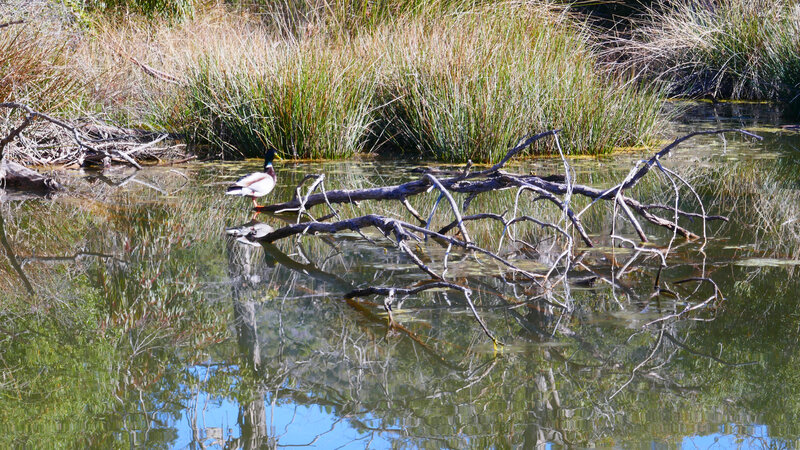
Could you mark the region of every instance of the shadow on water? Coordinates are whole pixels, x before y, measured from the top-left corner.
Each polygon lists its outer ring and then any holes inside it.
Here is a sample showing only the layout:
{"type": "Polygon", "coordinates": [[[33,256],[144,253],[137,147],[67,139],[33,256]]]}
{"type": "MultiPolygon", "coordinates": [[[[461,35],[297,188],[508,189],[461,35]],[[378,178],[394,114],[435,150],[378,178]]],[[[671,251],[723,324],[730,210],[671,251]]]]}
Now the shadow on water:
{"type": "MultiPolygon", "coordinates": [[[[668,163],[692,181],[710,213],[730,215],[731,222],[708,224],[709,244],[677,243],[664,269],[652,253],[611,246],[609,212],[601,208],[584,222],[600,245],[581,251],[567,282],[547,291],[513,280],[503,268],[481,258],[453,252],[448,269],[450,278],[470,287],[479,313],[505,346],[495,350],[473,317],[461,292],[430,290],[396,302],[391,327],[380,297],[346,301],[343,294],[359,286],[405,286],[425,281],[413,263],[378,232],[299,238],[259,246],[247,238],[297,218],[263,215],[239,228],[250,216],[246,202],[222,196],[226,184],[260,163],[195,165],[178,170],[161,169],[107,175],[105,180],[62,174],[72,195],[0,204],[0,293],[0,415],[5,441],[17,446],[44,447],[250,448],[313,445],[325,448],[566,446],[795,446],[800,435],[800,380],[795,371],[800,357],[797,262],[800,239],[796,133],[763,125],[764,112],[723,117],[706,111],[695,127],[733,124],[759,128],[766,141],[759,145],[734,137],[701,139],[679,151],[668,163]]],[[[287,198],[306,172],[325,172],[329,189],[392,182],[416,176],[385,160],[356,163],[282,164],[277,198],[287,198]]],[[[623,177],[640,154],[574,161],[579,181],[607,187],[623,177]]],[[[550,236],[533,226],[516,231],[540,243],[533,248],[512,248],[507,255],[527,270],[542,270],[558,256],[550,236]]],[[[343,206],[340,214],[406,214],[397,204],[343,206]]],[[[638,187],[638,196],[652,202],[669,200],[664,183],[654,178],[638,187]]],[[[494,249],[501,229],[489,224],[470,228],[470,236],[494,249]]],[[[476,199],[471,208],[501,210],[513,203],[513,194],[476,199]]],[[[520,171],[559,171],[559,161],[531,160],[520,171]]],[[[445,250],[432,241],[421,245],[420,254],[439,261],[445,250]]],[[[412,204],[423,216],[431,213],[435,193],[412,204]]],[[[537,205],[526,213],[555,219],[559,213],[537,205]]],[[[670,236],[648,227],[656,247],[668,244],[670,236]]],[[[688,193],[682,193],[688,209],[698,209],[688,193]]],[[[443,214],[432,226],[450,222],[443,214]]],[[[699,223],[686,223],[700,233],[699,223]]]]}

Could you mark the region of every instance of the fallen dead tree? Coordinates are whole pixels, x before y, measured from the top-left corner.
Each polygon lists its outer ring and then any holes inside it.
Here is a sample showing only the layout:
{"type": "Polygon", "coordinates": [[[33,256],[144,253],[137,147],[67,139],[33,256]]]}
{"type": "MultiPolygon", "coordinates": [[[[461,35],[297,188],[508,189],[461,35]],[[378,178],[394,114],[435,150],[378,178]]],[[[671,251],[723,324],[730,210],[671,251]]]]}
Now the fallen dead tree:
{"type": "MultiPolygon", "coordinates": [[[[694,136],[735,132],[760,139],[751,133],[737,129],[694,132],[677,139],[647,159],[636,164],[622,181],[606,190],[575,183],[572,168],[562,153],[564,175],[547,177],[510,173],[502,170],[508,161],[528,146],[545,137],[558,138],[558,129],[531,136],[509,151],[499,163],[485,170],[473,171],[469,162],[462,170],[449,172],[431,170],[423,172],[418,179],[401,184],[353,190],[324,190],[324,175],[308,175],[301,183],[290,201],[255,208],[260,212],[297,214],[296,222],[258,237],[257,242],[270,243],[292,237],[353,231],[358,233],[367,228],[377,229],[429,277],[430,281],[409,286],[373,286],[356,288],[345,294],[347,299],[376,295],[385,297],[384,304],[391,317],[392,303],[398,299],[430,289],[448,289],[461,292],[476,319],[489,337],[498,342],[481,318],[470,297],[471,287],[447,278],[447,259],[454,249],[488,259],[504,267],[509,274],[508,281],[529,283],[542,292],[567,279],[570,269],[581,264],[574,240],[580,239],[587,248],[594,245],[581,220],[585,212],[598,203],[611,204],[613,213],[611,236],[613,242],[659,258],[663,267],[676,237],[680,236],[688,240],[706,239],[706,221],[728,219],[722,216],[707,214],[699,195],[684,177],[660,164],[678,145],[694,136]],[[532,248],[536,245],[515,236],[512,230],[517,223],[529,222],[552,231],[561,244],[561,249],[548,270],[538,271],[523,268],[504,253],[503,240],[532,248]],[[670,184],[676,195],[672,204],[646,204],[626,194],[653,170],[659,171],[670,184]],[[387,200],[397,201],[404,205],[413,221],[373,214],[368,214],[353,218],[341,218],[334,205],[387,200]],[[409,198],[432,190],[440,193],[433,210],[442,202],[452,213],[452,222],[436,231],[430,229],[430,221],[423,218],[408,202],[409,198]],[[649,240],[642,226],[643,221],[670,231],[672,238],[666,248],[644,247],[632,240],[616,234],[617,220],[625,220],[632,226],[642,243],[649,240]],[[465,214],[475,196],[505,190],[516,190],[512,214],[487,211],[465,214]],[[503,230],[498,250],[491,250],[471,240],[467,223],[488,220],[503,223],[503,230]],[[516,213],[524,192],[532,192],[531,202],[545,201],[555,206],[561,214],[561,220],[553,222],[516,213]],[[436,241],[447,249],[442,260],[435,260],[416,244],[427,240],[436,241]],[[687,188],[700,206],[700,212],[682,210],[678,192],[681,185],[687,188]],[[700,221],[702,237],[681,224],[681,218],[700,221]],[[309,213],[309,208],[326,204],[329,214],[316,219],[309,213]],[[585,197],[589,204],[580,210],[574,208],[576,197],[585,197]],[[314,180],[304,195],[301,191],[303,184],[310,179],[314,180]],[[656,211],[666,211],[671,218],[660,217],[656,211]],[[454,194],[465,197],[459,204],[454,194]]],[[[657,279],[654,285],[657,292],[666,292],[657,279]]],[[[704,305],[721,298],[716,292],[704,305]]],[[[565,301],[558,307],[571,308],[565,301]]]]}
{"type": "MultiPolygon", "coordinates": [[[[631,209],[647,222],[669,229],[686,238],[697,240],[698,236],[672,220],[668,220],[653,214],[651,210],[668,210],[684,217],[693,217],[705,220],[727,220],[723,217],[687,212],[668,205],[645,205],[625,195],[624,191],[631,189],[655,166],[664,171],[659,161],[670,153],[677,145],[694,136],[737,132],[761,139],[747,131],[735,129],[694,132],[675,140],[638,167],[621,183],[611,188],[603,190],[589,186],[572,183],[568,176],[561,182],[548,181],[547,177],[506,173],[501,170],[512,157],[534,142],[544,137],[554,135],[558,131],[550,131],[532,136],[510,151],[499,163],[488,169],[470,173],[471,164],[467,165],[461,174],[439,181],[432,173],[427,173],[419,179],[399,185],[353,190],[337,190],[308,195],[304,198],[298,195],[288,202],[257,207],[255,211],[275,213],[301,211],[320,204],[353,203],[369,200],[383,201],[388,200],[400,201],[408,207],[407,198],[427,192],[434,187],[438,188],[446,198],[450,192],[468,194],[463,206],[465,211],[473,198],[479,194],[514,188],[532,191],[538,195],[537,200],[547,200],[565,212],[585,243],[592,247],[592,242],[584,230],[579,217],[560,196],[568,194],[581,195],[594,200],[615,201],[625,212],[627,219],[633,223],[642,241],[648,241],[631,209]]],[[[410,213],[424,224],[425,220],[410,208],[410,213]]],[[[459,215],[459,208],[451,201],[454,214],[459,215]]]]}
{"type": "Polygon", "coordinates": [[[168,134],[127,129],[89,122],[77,125],[36,110],[22,103],[4,102],[0,107],[8,111],[4,119],[9,130],[0,141],[0,186],[22,190],[37,191],[50,191],[58,188],[56,182],[9,160],[16,160],[27,164],[44,165],[64,165],[109,167],[113,164],[122,164],[141,169],[140,160],[158,160],[163,157],[176,157],[182,154],[183,145],[170,144],[175,137],[168,134]],[[14,123],[14,118],[21,115],[21,121],[14,123]]]}

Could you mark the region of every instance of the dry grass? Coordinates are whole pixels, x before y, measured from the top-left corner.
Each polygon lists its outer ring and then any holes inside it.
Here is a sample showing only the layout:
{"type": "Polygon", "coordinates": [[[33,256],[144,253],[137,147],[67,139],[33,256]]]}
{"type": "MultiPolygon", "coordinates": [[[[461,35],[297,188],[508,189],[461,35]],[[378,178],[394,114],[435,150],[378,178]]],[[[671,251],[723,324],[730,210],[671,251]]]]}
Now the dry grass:
{"type": "Polygon", "coordinates": [[[645,15],[646,19],[639,24],[632,39],[620,42],[630,68],[667,83],[674,94],[694,96],[710,96],[740,99],[795,101],[800,92],[800,7],[793,3],[779,0],[726,0],[711,2],[696,0],[665,0],[645,15]]]}
{"type": "Polygon", "coordinates": [[[80,36],[73,30],[64,24],[64,11],[43,2],[18,3],[10,2],[0,7],[0,24],[20,20],[25,22],[0,28],[0,101],[24,102],[35,105],[40,109],[49,110],[73,109],[82,102],[83,93],[80,77],[71,66],[68,54],[71,47],[79,44],[80,36]]]}

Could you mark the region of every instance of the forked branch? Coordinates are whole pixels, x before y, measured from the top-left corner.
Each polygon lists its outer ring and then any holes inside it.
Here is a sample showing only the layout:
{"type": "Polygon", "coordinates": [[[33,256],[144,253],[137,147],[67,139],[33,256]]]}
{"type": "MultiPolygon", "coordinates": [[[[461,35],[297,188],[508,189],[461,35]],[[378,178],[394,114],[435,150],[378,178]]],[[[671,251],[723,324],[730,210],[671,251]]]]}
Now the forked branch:
{"type": "MultiPolygon", "coordinates": [[[[662,160],[681,143],[694,136],[734,132],[761,139],[745,130],[727,129],[695,132],[677,139],[634,167],[623,181],[607,190],[574,183],[571,167],[562,153],[566,173],[562,176],[544,176],[507,173],[502,170],[511,158],[539,139],[558,134],[558,129],[533,135],[511,150],[494,166],[482,171],[470,171],[471,164],[458,171],[425,171],[420,178],[402,184],[352,190],[336,190],[313,194],[313,186],[304,197],[298,192],[291,201],[255,208],[260,212],[304,212],[319,204],[352,203],[370,200],[380,201],[397,200],[421,226],[396,218],[370,214],[329,223],[313,220],[285,226],[258,238],[262,243],[272,243],[291,236],[325,234],[334,234],[344,231],[362,232],[365,228],[375,228],[392,241],[432,280],[412,287],[392,286],[371,286],[352,290],[345,295],[347,299],[375,295],[386,296],[384,304],[389,314],[394,300],[436,288],[454,289],[462,292],[476,319],[490,338],[498,342],[480,317],[470,297],[471,291],[463,285],[446,279],[448,259],[453,248],[478,256],[483,256],[505,268],[506,272],[541,291],[551,292],[557,282],[564,280],[576,261],[572,235],[577,234],[589,248],[593,243],[581,220],[582,214],[596,202],[612,202],[615,216],[619,210],[633,226],[641,242],[649,240],[639,220],[667,229],[673,235],[697,240],[699,236],[679,223],[679,217],[702,220],[704,239],[707,220],[728,220],[724,217],[707,214],[700,197],[687,181],[661,164],[662,160]],[[648,174],[654,166],[671,180],[678,179],[691,190],[701,209],[700,213],[685,211],[679,207],[677,185],[674,181],[675,201],[673,205],[643,204],[626,193],[648,174]],[[547,269],[538,272],[524,269],[511,255],[519,254],[511,246],[503,247],[503,238],[507,231],[516,247],[536,252],[537,245],[528,238],[517,238],[510,228],[524,221],[552,231],[551,243],[561,242],[552,254],[558,254],[547,269]],[[445,198],[452,210],[452,221],[437,231],[429,229],[431,219],[427,220],[409,204],[408,198],[429,192],[433,189],[440,191],[436,205],[445,198]],[[512,214],[483,211],[468,215],[461,214],[468,203],[478,195],[512,189],[518,190],[512,214]],[[533,192],[530,204],[543,199],[557,207],[562,220],[557,224],[523,213],[517,213],[521,192],[533,192]],[[468,226],[482,221],[496,221],[503,225],[498,251],[491,251],[471,239],[468,226]],[[441,261],[420,256],[409,246],[409,242],[420,242],[428,238],[447,248],[441,261]],[[588,199],[588,206],[579,212],[573,211],[576,197],[588,199]],[[654,209],[672,213],[672,221],[654,214],[654,209]],[[456,194],[465,195],[464,208],[460,209],[456,194]],[[447,234],[455,229],[461,232],[454,237],[447,234]],[[552,280],[550,274],[558,274],[552,280]]],[[[612,228],[611,239],[629,243],[639,252],[652,251],[658,255],[665,267],[671,244],[664,251],[640,247],[633,241],[617,234],[612,228]]],[[[558,304],[569,310],[569,304],[558,304]]]]}

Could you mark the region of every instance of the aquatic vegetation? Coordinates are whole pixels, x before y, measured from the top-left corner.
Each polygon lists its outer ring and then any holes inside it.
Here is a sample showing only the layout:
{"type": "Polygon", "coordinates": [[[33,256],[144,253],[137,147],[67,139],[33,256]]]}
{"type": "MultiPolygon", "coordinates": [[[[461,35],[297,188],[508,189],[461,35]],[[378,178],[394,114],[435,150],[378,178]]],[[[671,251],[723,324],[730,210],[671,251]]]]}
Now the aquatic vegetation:
{"type": "MultiPolygon", "coordinates": [[[[598,69],[589,33],[558,8],[531,4],[503,3],[428,16],[410,14],[353,35],[322,32],[295,40],[260,41],[254,55],[230,62],[224,51],[211,49],[188,66],[186,90],[176,103],[173,126],[185,131],[191,142],[228,155],[258,156],[264,145],[273,145],[292,157],[341,157],[362,152],[405,153],[452,161],[492,161],[530,132],[563,127],[569,153],[603,154],[617,147],[644,145],[650,142],[660,117],[661,97],[657,91],[614,78],[598,69]]],[[[537,149],[542,154],[556,151],[553,145],[537,149]]]]}
{"type": "Polygon", "coordinates": [[[674,95],[759,100],[777,100],[790,103],[797,102],[800,91],[800,54],[796,51],[800,45],[800,11],[794,3],[777,0],[728,0],[713,2],[694,0],[664,0],[648,10],[633,31],[633,37],[619,42],[629,70],[640,72],[649,78],[664,82],[674,95]]]}

